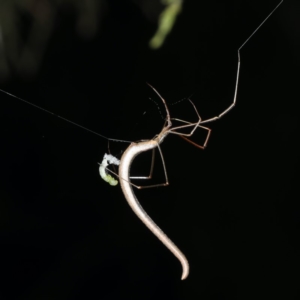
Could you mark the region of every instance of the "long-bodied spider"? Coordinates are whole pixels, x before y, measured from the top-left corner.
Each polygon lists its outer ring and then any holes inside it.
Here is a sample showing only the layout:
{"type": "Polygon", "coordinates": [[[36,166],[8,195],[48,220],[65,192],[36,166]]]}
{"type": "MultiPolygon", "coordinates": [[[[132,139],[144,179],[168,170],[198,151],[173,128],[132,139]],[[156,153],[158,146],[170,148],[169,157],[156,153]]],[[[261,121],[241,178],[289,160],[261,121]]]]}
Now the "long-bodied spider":
{"type": "Polygon", "coordinates": [[[274,12],[281,4],[284,1],[282,0],[280,2],[237,50],[238,60],[235,85],[235,89],[232,103],[226,109],[216,116],[202,120],[193,102],[189,100],[195,111],[198,117],[198,121],[193,123],[183,120],[175,118],[171,118],[168,107],[163,97],[150,85],[149,85],[160,98],[165,108],[166,114],[165,124],[159,133],[152,140],[144,140],[137,142],[131,142],[122,140],[112,139],[90,130],[62,117],[2,90],[1,91],[31,105],[32,105],[46,112],[56,116],[68,122],[85,129],[101,137],[111,141],[118,141],[131,143],[118,161],[111,155],[105,155],[103,161],[100,165],[100,176],[112,185],[117,185],[116,179],[106,173],[107,167],[111,164],[120,166],[118,175],[110,170],[110,172],[119,177],[120,185],[126,199],[133,210],[142,221],[160,240],[179,260],[183,268],[181,279],[186,279],[189,273],[189,266],[188,261],[183,253],[178,248],[154,222],[144,210],[138,201],[134,193],[132,186],[140,189],[159,186],[167,186],[169,183],[165,164],[160,145],[169,134],[173,134],[178,135],[199,148],[204,149],[210,137],[211,129],[202,125],[221,118],[230,111],[236,104],[241,62],[240,55],[241,50],[250,39],[274,12]],[[154,157],[154,150],[158,148],[162,161],[165,177],[165,182],[157,185],[141,186],[131,183],[131,179],[147,179],[152,176],[154,157]],[[141,153],[152,149],[152,161],[150,171],[150,175],[145,177],[130,177],[130,167],[135,157],[141,153]],[[201,128],[207,131],[207,134],[204,143],[200,145],[193,142],[189,139],[194,133],[197,128],[201,128]],[[183,125],[172,127],[172,121],[177,121],[183,123],[183,125]],[[184,133],[180,130],[190,128],[190,132],[184,133]]]}
{"type": "MultiPolygon", "coordinates": [[[[169,183],[166,168],[162,152],[159,145],[164,141],[168,134],[176,134],[201,149],[205,148],[210,137],[211,129],[202,125],[219,119],[229,112],[234,107],[236,103],[237,94],[241,62],[240,57],[240,51],[251,38],[282,3],[282,0],[253,32],[238,49],[238,64],[237,69],[234,95],[232,103],[223,111],[218,115],[205,120],[202,120],[193,102],[189,100],[192,106],[193,106],[198,117],[198,121],[193,123],[183,120],[175,118],[171,118],[168,107],[163,97],[158,93],[156,89],[149,84],[149,85],[160,98],[164,105],[166,112],[166,117],[165,124],[160,133],[156,135],[153,139],[149,140],[131,143],[126,150],[119,161],[111,158],[111,164],[119,165],[119,175],[111,171],[111,172],[119,177],[122,190],[127,202],[135,213],[141,220],[157,237],[179,260],[182,266],[182,280],[186,279],[189,273],[189,263],[185,256],[180,250],[154,222],[144,210],[137,199],[133,191],[132,186],[136,187],[138,189],[169,185],[169,183]],[[138,186],[135,184],[131,183],[131,179],[147,179],[151,178],[153,169],[154,152],[154,148],[158,148],[162,161],[165,177],[165,183],[146,186],[138,186]],[[133,161],[136,156],[148,150],[153,150],[150,175],[146,177],[130,177],[130,168],[133,161]],[[197,128],[201,128],[207,130],[207,134],[203,145],[197,144],[187,138],[192,136],[197,128]],[[184,123],[184,125],[172,127],[172,120],[178,121],[184,123]],[[179,131],[185,128],[191,128],[190,133],[183,133],[179,131]]],[[[106,154],[104,157],[104,161],[106,161],[106,154]]],[[[102,164],[99,169],[103,168],[102,164]]]]}

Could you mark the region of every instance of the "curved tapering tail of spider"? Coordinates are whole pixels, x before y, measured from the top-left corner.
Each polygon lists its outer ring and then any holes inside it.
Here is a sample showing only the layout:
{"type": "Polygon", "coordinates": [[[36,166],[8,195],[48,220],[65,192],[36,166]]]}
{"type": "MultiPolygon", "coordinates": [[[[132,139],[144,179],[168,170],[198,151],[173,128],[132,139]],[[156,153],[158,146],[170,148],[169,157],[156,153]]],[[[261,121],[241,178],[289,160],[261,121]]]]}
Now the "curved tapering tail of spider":
{"type": "Polygon", "coordinates": [[[122,157],[120,161],[119,170],[120,185],[127,201],[130,206],[135,213],[140,219],[148,228],[179,260],[182,266],[182,280],[186,279],[189,273],[189,266],[188,261],[185,256],[180,250],[169,238],[155,223],[145,211],[140,204],[135,195],[133,191],[132,187],[130,183],[129,174],[130,167],[133,160],[137,155],[145,151],[150,150],[158,146],[158,143],[154,140],[143,142],[133,143],[127,148],[122,157]]]}

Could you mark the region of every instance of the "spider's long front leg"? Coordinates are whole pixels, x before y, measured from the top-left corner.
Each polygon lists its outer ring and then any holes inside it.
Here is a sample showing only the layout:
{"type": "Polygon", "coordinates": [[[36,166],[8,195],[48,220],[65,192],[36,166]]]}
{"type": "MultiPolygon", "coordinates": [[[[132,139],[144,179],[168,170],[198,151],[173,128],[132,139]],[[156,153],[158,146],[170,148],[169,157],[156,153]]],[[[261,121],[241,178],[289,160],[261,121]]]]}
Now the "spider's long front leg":
{"type": "Polygon", "coordinates": [[[282,4],[283,0],[281,0],[276,6],[260,24],[237,50],[238,60],[237,68],[235,85],[234,96],[231,104],[224,110],[218,115],[205,120],[201,121],[201,124],[203,124],[211,122],[217,120],[221,118],[231,110],[236,104],[237,94],[239,82],[240,72],[241,61],[240,56],[241,49],[244,47],[253,36],[262,26],[277,9],[281,4],[282,4]]]}

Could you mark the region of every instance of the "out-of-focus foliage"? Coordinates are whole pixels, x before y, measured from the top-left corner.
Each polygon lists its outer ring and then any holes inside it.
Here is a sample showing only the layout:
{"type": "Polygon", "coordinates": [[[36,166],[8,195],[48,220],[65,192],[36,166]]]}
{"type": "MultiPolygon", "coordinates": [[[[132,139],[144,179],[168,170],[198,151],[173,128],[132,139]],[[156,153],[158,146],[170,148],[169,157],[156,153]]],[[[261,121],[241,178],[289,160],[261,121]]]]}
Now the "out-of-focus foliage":
{"type": "Polygon", "coordinates": [[[12,70],[18,74],[26,77],[34,75],[37,71],[54,28],[55,22],[59,9],[69,7],[76,14],[76,29],[79,35],[85,38],[90,38],[94,36],[97,31],[102,0],[0,0],[0,80],[7,79],[10,75],[12,70]]]}
{"type": "MultiPolygon", "coordinates": [[[[108,6],[109,0],[0,0],[0,81],[8,79],[13,72],[23,77],[31,77],[35,75],[39,68],[49,41],[59,18],[59,11],[69,9],[75,17],[75,24],[77,33],[84,38],[93,38],[99,29],[103,12],[108,6]]],[[[136,5],[140,7],[145,17],[156,21],[159,14],[158,29],[149,44],[152,49],[157,49],[162,46],[167,36],[170,32],[182,7],[183,0],[132,0],[136,5]],[[165,6],[164,10],[161,13],[161,4],[165,6]]]]}
{"type": "Polygon", "coordinates": [[[160,15],[159,18],[159,23],[158,28],[155,34],[150,41],[149,44],[152,49],[157,49],[161,47],[165,40],[168,34],[169,34],[173,27],[175,22],[178,15],[181,11],[182,7],[182,0],[162,0],[162,3],[167,6],[166,7],[160,15]]]}

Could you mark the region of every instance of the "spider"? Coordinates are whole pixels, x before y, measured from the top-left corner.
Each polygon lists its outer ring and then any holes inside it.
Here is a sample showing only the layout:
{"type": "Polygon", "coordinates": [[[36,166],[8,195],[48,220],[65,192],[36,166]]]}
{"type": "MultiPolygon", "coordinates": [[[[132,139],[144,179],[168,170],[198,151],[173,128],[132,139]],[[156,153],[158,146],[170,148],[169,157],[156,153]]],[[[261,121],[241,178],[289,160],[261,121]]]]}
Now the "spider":
{"type": "MultiPolygon", "coordinates": [[[[133,186],[139,189],[161,186],[165,186],[169,185],[168,177],[164,160],[160,145],[170,133],[178,135],[198,148],[203,149],[206,147],[211,133],[211,129],[202,125],[219,119],[229,112],[234,107],[236,103],[237,94],[241,62],[240,57],[240,51],[250,39],[259,29],[282,3],[282,0],[253,32],[237,50],[238,57],[238,61],[234,95],[232,103],[223,111],[218,115],[205,120],[202,120],[193,102],[189,100],[195,111],[198,117],[198,121],[194,123],[175,118],[171,118],[168,107],[164,99],[155,88],[148,84],[160,98],[165,108],[166,114],[166,118],[165,123],[160,133],[150,140],[143,140],[138,142],[134,142],[130,144],[121,157],[120,161],[112,157],[109,160],[111,164],[119,165],[119,173],[118,175],[110,170],[110,172],[119,177],[121,188],[126,199],[131,208],[140,219],[152,232],[178,259],[182,266],[182,280],[186,279],[189,273],[189,264],[187,259],[183,253],[180,250],[169,238],[154,222],[141,206],[133,191],[132,186],[133,186]],[[160,184],[144,186],[139,186],[131,182],[131,179],[150,179],[152,176],[154,161],[154,152],[155,148],[158,148],[162,161],[165,178],[165,182],[160,184]],[[150,171],[150,175],[145,177],[131,177],[129,173],[130,168],[133,161],[136,156],[148,150],[152,150],[152,159],[150,171]],[[203,145],[196,144],[187,137],[191,137],[197,128],[201,128],[206,130],[207,134],[203,145]],[[172,127],[172,120],[178,121],[185,124],[184,125],[172,127]],[[179,131],[184,128],[191,128],[190,133],[183,133],[179,131]]],[[[105,154],[103,161],[106,162],[107,154],[105,154]]],[[[103,162],[100,164],[100,169],[104,167],[103,162]]],[[[116,183],[109,177],[109,182],[116,183]]]]}
{"type": "Polygon", "coordinates": [[[187,259],[181,251],[155,223],[143,209],[135,195],[132,186],[140,189],[161,186],[165,186],[169,185],[168,177],[164,160],[160,145],[169,134],[175,134],[199,148],[204,149],[207,145],[211,133],[211,129],[202,125],[221,118],[230,111],[236,104],[241,62],[240,55],[241,50],[251,38],[283,2],[282,0],[278,4],[237,50],[238,60],[235,85],[235,89],[232,103],[223,111],[219,115],[203,120],[200,116],[193,102],[189,99],[190,104],[192,105],[198,118],[198,122],[190,122],[175,118],[171,118],[168,107],[164,99],[155,88],[148,84],[160,98],[164,106],[166,113],[166,117],[164,125],[160,132],[150,140],[142,140],[137,142],[133,142],[109,138],[93,131],[55,114],[7,92],[2,90],[1,91],[9,95],[35,107],[46,112],[56,116],[65,121],[82,128],[110,141],[116,141],[130,143],[120,159],[120,161],[110,154],[105,154],[102,162],[99,167],[100,175],[103,179],[113,186],[117,185],[117,181],[112,175],[105,173],[108,171],[119,178],[121,188],[128,203],[134,212],[149,229],[178,259],[182,266],[182,273],[181,280],[187,279],[189,272],[189,264],[187,259]],[[133,161],[137,155],[152,149],[152,158],[149,176],[130,177],[130,168],[133,161]],[[161,157],[166,182],[158,184],[145,186],[139,186],[131,182],[131,179],[150,179],[152,175],[154,165],[155,153],[157,147],[161,157]],[[201,128],[207,131],[206,137],[202,145],[195,143],[189,139],[194,133],[197,128],[201,128]],[[108,165],[115,165],[119,166],[119,170],[118,174],[108,169],[108,165]],[[178,121],[183,125],[173,127],[171,121],[178,121]],[[180,130],[190,128],[189,133],[184,133],[180,130]]]}

